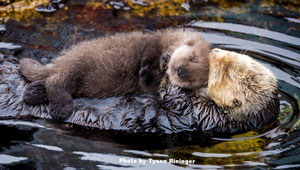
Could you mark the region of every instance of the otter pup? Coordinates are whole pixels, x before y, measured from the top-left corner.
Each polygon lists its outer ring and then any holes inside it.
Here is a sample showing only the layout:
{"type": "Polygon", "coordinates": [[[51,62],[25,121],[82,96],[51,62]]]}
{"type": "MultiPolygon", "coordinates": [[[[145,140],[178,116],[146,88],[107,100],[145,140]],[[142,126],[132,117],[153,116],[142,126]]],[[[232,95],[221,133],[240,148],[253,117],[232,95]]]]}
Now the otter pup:
{"type": "Polygon", "coordinates": [[[208,69],[208,58],[205,57],[209,55],[210,49],[209,45],[205,41],[201,40],[187,40],[184,44],[175,49],[175,50],[171,56],[168,64],[167,71],[166,71],[170,81],[172,84],[177,85],[183,88],[194,89],[198,89],[207,83],[208,69]]]}
{"type": "Polygon", "coordinates": [[[230,116],[235,119],[240,120],[244,118],[245,114],[250,113],[257,113],[262,108],[266,108],[268,104],[277,97],[277,84],[276,79],[272,72],[261,64],[246,55],[216,48],[211,51],[209,55],[209,68],[208,91],[209,97],[218,105],[226,109],[230,116]]]}
{"type": "MultiPolygon", "coordinates": [[[[20,67],[21,73],[31,82],[24,94],[24,101],[29,104],[35,105],[44,102],[49,98],[50,110],[51,116],[57,119],[66,119],[73,111],[73,97],[82,97],[97,98],[113,96],[122,96],[130,93],[139,94],[143,93],[150,94],[157,94],[160,82],[164,74],[165,65],[161,60],[166,60],[165,54],[173,55],[174,50],[183,46],[189,46],[193,52],[189,53],[196,61],[200,72],[207,73],[200,79],[205,83],[208,78],[208,55],[209,45],[201,38],[200,34],[191,30],[170,29],[151,33],[133,32],[104,37],[81,43],[64,52],[50,65],[44,66],[35,60],[29,58],[20,60],[20,67]]],[[[189,67],[185,67],[183,71],[190,72],[189,67]]],[[[179,77],[186,81],[191,81],[183,76],[179,77]]],[[[195,60],[189,60],[190,63],[195,60]]]]}

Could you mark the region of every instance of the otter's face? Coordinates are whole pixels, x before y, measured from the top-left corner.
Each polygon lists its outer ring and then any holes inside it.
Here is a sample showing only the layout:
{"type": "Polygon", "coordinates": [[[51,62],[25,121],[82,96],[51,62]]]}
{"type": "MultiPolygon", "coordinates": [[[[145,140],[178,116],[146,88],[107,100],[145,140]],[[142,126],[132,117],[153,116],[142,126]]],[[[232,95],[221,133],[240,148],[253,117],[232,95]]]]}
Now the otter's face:
{"type": "Polygon", "coordinates": [[[208,90],[209,95],[216,104],[220,106],[230,108],[237,107],[241,107],[246,99],[244,94],[242,94],[244,89],[243,78],[241,74],[243,73],[243,67],[244,61],[241,60],[242,55],[237,53],[224,50],[215,48],[211,51],[209,55],[210,65],[209,73],[208,90]]]}
{"type": "Polygon", "coordinates": [[[220,106],[230,109],[232,113],[241,113],[247,110],[255,110],[260,109],[265,102],[270,99],[276,89],[276,80],[273,74],[266,68],[246,55],[241,54],[220,49],[212,49],[209,55],[210,64],[208,86],[208,94],[215,103],[220,106]]]}
{"type": "Polygon", "coordinates": [[[184,45],[178,48],[177,48],[171,56],[170,61],[168,65],[167,73],[172,84],[178,85],[179,86],[185,88],[195,89],[200,87],[207,83],[208,77],[208,54],[205,55],[207,56],[200,56],[202,52],[197,52],[197,49],[196,51],[194,46],[184,45]]]}

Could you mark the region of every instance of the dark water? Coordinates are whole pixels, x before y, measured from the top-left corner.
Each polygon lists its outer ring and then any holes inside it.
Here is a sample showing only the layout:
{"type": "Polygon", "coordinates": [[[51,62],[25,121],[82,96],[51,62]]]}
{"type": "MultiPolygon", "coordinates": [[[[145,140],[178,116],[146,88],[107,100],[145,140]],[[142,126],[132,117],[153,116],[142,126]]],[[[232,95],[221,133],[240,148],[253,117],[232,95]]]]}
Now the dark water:
{"type": "Polygon", "coordinates": [[[162,28],[179,26],[191,27],[203,32],[203,37],[215,46],[248,54],[263,63],[275,74],[278,80],[278,87],[282,91],[281,100],[281,112],[278,118],[280,123],[259,131],[253,131],[233,136],[229,138],[214,138],[204,143],[190,145],[182,144],[178,141],[162,145],[157,138],[145,138],[137,139],[130,135],[115,135],[108,132],[86,129],[66,124],[59,124],[45,120],[0,120],[0,169],[147,169],[179,169],[184,168],[207,169],[243,169],[247,168],[266,169],[270,168],[283,169],[300,168],[300,123],[299,119],[300,85],[300,1],[276,0],[257,1],[253,0],[229,1],[206,0],[186,2],[182,0],[170,1],[149,1],[145,3],[141,1],[81,1],[77,0],[69,1],[54,0],[49,3],[41,4],[37,1],[0,1],[0,54],[12,54],[20,58],[27,57],[33,57],[44,63],[48,63],[57,56],[59,51],[69,47],[79,41],[86,40],[102,35],[135,30],[152,30],[162,28]],[[171,163],[168,159],[184,160],[187,162],[171,163]]]}

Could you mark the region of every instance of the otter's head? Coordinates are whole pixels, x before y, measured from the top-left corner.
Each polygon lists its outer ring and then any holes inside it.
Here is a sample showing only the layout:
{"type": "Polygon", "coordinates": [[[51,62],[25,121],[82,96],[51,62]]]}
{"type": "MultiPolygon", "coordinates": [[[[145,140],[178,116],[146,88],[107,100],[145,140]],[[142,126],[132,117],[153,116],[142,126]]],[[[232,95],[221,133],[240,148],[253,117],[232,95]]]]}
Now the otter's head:
{"type": "Polygon", "coordinates": [[[202,86],[207,83],[208,77],[208,70],[209,72],[208,64],[209,60],[208,59],[209,50],[210,50],[209,46],[201,47],[197,47],[194,45],[183,45],[176,49],[171,56],[168,65],[167,73],[169,77],[171,83],[179,86],[184,88],[195,89],[196,89],[202,86]]]}
{"type": "Polygon", "coordinates": [[[277,85],[275,77],[268,69],[248,56],[241,54],[220,49],[214,49],[210,52],[209,57],[210,63],[209,67],[208,94],[213,101],[218,105],[222,107],[227,108],[230,113],[237,117],[242,114],[254,111],[258,111],[266,106],[267,103],[274,98],[277,89],[277,85]]]}

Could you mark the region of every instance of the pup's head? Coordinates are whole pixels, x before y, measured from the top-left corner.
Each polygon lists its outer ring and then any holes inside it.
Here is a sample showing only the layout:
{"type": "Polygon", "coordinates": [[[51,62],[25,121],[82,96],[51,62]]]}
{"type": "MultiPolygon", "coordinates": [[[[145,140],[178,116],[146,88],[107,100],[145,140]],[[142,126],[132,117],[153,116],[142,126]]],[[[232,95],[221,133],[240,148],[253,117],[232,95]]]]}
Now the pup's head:
{"type": "Polygon", "coordinates": [[[268,69],[248,56],[241,54],[220,49],[214,49],[209,53],[209,58],[210,62],[209,67],[208,94],[213,101],[220,106],[228,109],[230,113],[237,116],[244,113],[248,111],[258,111],[264,107],[270,100],[274,98],[274,93],[277,89],[277,85],[275,77],[268,69]]]}
{"type": "Polygon", "coordinates": [[[168,65],[167,73],[172,84],[174,84],[184,88],[196,89],[202,86],[207,83],[209,70],[208,65],[209,60],[208,56],[210,48],[206,43],[205,46],[190,45],[186,44],[188,45],[183,45],[176,49],[171,56],[168,65]]]}

